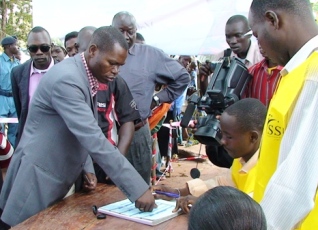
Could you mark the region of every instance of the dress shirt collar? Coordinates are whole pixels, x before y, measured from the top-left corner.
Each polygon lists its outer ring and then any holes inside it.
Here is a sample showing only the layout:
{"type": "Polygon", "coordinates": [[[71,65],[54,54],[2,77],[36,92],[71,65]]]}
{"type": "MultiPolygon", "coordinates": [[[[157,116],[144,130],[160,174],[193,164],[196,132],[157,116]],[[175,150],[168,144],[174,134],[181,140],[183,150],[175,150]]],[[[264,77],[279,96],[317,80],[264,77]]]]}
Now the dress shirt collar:
{"type": "Polygon", "coordinates": [[[251,40],[251,43],[249,48],[248,51],[247,55],[245,59],[245,63],[247,62],[250,64],[246,66],[249,66],[255,64],[255,52],[260,53],[258,45],[251,40]]]}
{"type": "Polygon", "coordinates": [[[11,58],[4,52],[3,51],[2,55],[5,61],[8,62],[18,62],[18,61],[13,55],[13,57],[12,61],[11,58]]]}
{"type": "Polygon", "coordinates": [[[242,59],[237,56],[237,54],[235,54],[232,50],[231,57],[234,57],[232,56],[239,58],[240,60],[244,60],[244,62],[243,62],[246,66],[247,68],[251,68],[250,67],[258,62],[260,61],[258,60],[264,60],[261,58],[261,55],[259,49],[258,44],[257,44],[252,40],[251,39],[250,48],[249,46],[247,54],[245,58],[246,59],[242,59]],[[260,57],[258,57],[259,55],[260,57]]]}
{"type": "Polygon", "coordinates": [[[317,46],[318,42],[318,35],[317,35],[311,39],[305,44],[303,46],[289,61],[283,69],[282,68],[281,75],[283,76],[287,75],[290,72],[298,66],[299,66],[299,63],[301,63],[305,61],[313,52],[313,51],[318,50],[317,46]]]}
{"type": "Polygon", "coordinates": [[[54,61],[52,57],[51,60],[50,64],[47,69],[41,70],[38,69],[34,67],[34,63],[32,60],[31,64],[30,73],[30,77],[34,74],[38,74],[45,73],[54,65],[54,61]]]}
{"type": "Polygon", "coordinates": [[[259,156],[259,148],[250,159],[246,162],[242,159],[244,158],[240,158],[240,163],[242,164],[242,168],[239,171],[239,173],[248,173],[257,163],[259,156]]]}
{"type": "Polygon", "coordinates": [[[89,83],[91,90],[92,96],[94,97],[97,93],[99,85],[97,80],[93,75],[91,71],[89,69],[86,61],[84,56],[84,52],[83,51],[80,55],[86,71],[88,77],[89,83]]]}
{"type": "Polygon", "coordinates": [[[4,59],[6,62],[11,61],[10,57],[4,52],[3,51],[2,55],[4,59]]]}

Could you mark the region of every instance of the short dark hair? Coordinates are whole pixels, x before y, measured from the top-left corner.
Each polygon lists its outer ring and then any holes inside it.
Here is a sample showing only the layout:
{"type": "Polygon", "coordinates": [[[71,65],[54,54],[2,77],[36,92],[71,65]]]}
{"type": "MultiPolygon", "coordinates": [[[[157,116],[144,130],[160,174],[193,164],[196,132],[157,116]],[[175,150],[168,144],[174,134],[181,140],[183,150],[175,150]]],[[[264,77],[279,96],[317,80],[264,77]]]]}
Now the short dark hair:
{"type": "Polygon", "coordinates": [[[130,18],[135,27],[137,27],[136,22],[136,20],[134,16],[129,12],[125,11],[121,11],[121,12],[116,13],[113,18],[112,22],[112,26],[113,24],[115,19],[117,19],[117,18],[122,16],[126,16],[130,18]]]}
{"type": "Polygon", "coordinates": [[[232,16],[227,20],[226,25],[227,25],[238,22],[242,22],[246,27],[246,29],[249,29],[250,28],[248,23],[248,19],[243,15],[234,15],[232,16]]]}
{"type": "Polygon", "coordinates": [[[142,36],[143,35],[137,32],[136,35],[136,39],[140,40],[141,41],[145,41],[144,37],[142,36]]]}
{"type": "Polygon", "coordinates": [[[266,117],[267,111],[266,106],[261,103],[258,99],[252,98],[245,98],[233,104],[224,110],[224,113],[226,113],[231,116],[235,116],[238,124],[241,130],[244,131],[258,130],[258,131],[262,132],[264,125],[266,117]]]}
{"type": "Polygon", "coordinates": [[[32,33],[38,33],[43,32],[43,31],[47,33],[50,39],[50,44],[51,42],[51,38],[49,32],[44,28],[40,26],[35,26],[37,27],[33,27],[29,32],[27,37],[29,38],[29,35],[32,33]]]}
{"type": "Polygon", "coordinates": [[[123,48],[127,50],[129,49],[128,43],[123,35],[117,28],[110,26],[104,26],[95,30],[92,36],[89,47],[91,44],[95,44],[98,48],[99,50],[107,52],[112,51],[115,43],[117,43],[123,48]]]}
{"type": "Polygon", "coordinates": [[[78,32],[77,31],[73,31],[65,35],[64,42],[64,47],[66,47],[66,42],[71,39],[73,38],[77,38],[78,34],[78,32]]]}
{"type": "Polygon", "coordinates": [[[79,53],[84,51],[86,50],[88,45],[89,45],[90,40],[94,32],[97,28],[93,26],[86,26],[81,29],[78,34],[77,41],[78,51],[79,53]]]}
{"type": "Polygon", "coordinates": [[[300,16],[308,15],[309,10],[311,13],[311,5],[309,0],[253,0],[253,1],[250,8],[253,12],[254,13],[254,17],[259,20],[260,19],[264,16],[266,11],[271,10],[280,10],[282,9],[288,12],[293,15],[300,16]]]}
{"type": "Polygon", "coordinates": [[[191,230],[230,229],[267,230],[265,215],[260,205],[245,193],[235,188],[228,186],[219,186],[207,191],[201,196],[193,206],[190,211],[188,229],[191,230]]]}

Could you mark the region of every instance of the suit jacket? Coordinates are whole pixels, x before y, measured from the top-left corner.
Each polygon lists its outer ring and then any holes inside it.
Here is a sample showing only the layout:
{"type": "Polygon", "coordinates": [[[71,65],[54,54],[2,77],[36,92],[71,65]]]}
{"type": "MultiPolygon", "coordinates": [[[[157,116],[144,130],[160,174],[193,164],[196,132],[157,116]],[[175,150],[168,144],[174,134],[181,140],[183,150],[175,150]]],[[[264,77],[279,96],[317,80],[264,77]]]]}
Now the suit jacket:
{"type": "MultiPolygon", "coordinates": [[[[19,142],[24,128],[28,113],[29,109],[29,92],[30,74],[32,62],[32,59],[29,60],[13,69],[11,73],[12,90],[13,94],[14,101],[19,121],[18,128],[16,136],[15,147],[16,148],[19,142]]],[[[84,169],[86,172],[95,173],[92,161],[90,157],[88,157],[84,169]]],[[[75,186],[75,191],[80,191],[82,187],[82,176],[81,174],[77,180],[76,179],[75,186]]],[[[55,65],[59,62],[53,58],[55,65]]]]}
{"type": "Polygon", "coordinates": [[[101,167],[125,195],[133,202],[139,198],[149,187],[125,157],[105,137],[97,123],[97,113],[96,98],[92,99],[88,78],[83,64],[79,54],[74,57],[69,58],[51,68],[43,77],[33,97],[21,140],[10,163],[0,198],[0,206],[3,210],[1,218],[7,224],[14,226],[63,198],[83,169],[87,156],[90,155],[101,167]]]}
{"type": "MultiPolygon", "coordinates": [[[[29,91],[30,73],[31,69],[32,59],[29,59],[29,60],[22,64],[12,69],[11,74],[11,80],[13,96],[19,122],[15,146],[16,147],[21,137],[24,127],[28,113],[29,107],[29,91]]],[[[58,63],[56,62],[58,61],[54,60],[54,64],[58,63]]]]}

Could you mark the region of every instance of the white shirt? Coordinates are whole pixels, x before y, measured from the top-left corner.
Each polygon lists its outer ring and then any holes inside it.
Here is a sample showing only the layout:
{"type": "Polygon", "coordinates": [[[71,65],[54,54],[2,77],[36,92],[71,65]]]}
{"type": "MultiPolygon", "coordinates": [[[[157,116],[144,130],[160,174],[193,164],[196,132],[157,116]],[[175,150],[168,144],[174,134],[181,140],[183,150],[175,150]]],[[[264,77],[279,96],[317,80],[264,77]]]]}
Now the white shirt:
{"type": "MultiPolygon", "coordinates": [[[[314,206],[314,200],[318,184],[318,93],[318,62],[317,69],[309,73],[305,80],[303,88],[297,101],[281,143],[278,161],[278,167],[268,183],[261,205],[265,213],[268,225],[268,229],[275,229],[284,230],[293,229],[298,223],[304,219],[314,206]]],[[[283,76],[290,72],[302,63],[316,50],[318,50],[318,35],[306,43],[292,58],[281,72],[283,76]]]]}

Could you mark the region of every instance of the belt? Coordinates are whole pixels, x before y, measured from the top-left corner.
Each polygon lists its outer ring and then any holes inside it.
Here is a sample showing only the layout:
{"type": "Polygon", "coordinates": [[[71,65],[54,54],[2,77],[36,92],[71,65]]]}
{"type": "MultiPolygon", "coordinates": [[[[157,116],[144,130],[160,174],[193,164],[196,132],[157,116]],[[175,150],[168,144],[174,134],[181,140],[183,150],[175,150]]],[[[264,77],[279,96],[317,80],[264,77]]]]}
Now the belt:
{"type": "Polygon", "coordinates": [[[0,88],[0,95],[3,96],[8,97],[12,97],[13,95],[11,91],[5,90],[1,90],[0,88]]]}
{"type": "Polygon", "coordinates": [[[134,121],[135,129],[136,132],[138,130],[146,124],[148,123],[148,119],[138,119],[134,121]]]}

